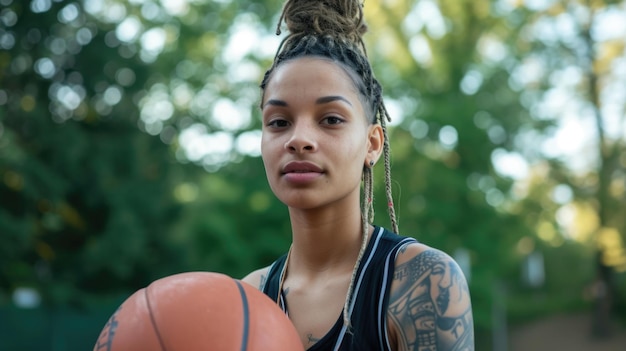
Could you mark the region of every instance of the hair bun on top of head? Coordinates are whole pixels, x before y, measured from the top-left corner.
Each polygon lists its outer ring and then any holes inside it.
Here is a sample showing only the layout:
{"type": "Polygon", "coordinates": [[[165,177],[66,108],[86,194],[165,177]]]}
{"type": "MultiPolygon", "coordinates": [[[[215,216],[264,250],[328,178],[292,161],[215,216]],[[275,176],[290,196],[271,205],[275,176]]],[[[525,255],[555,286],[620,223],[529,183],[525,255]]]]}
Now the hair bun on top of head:
{"type": "Polygon", "coordinates": [[[284,20],[291,35],[318,35],[343,36],[355,41],[359,41],[362,34],[367,31],[367,27],[364,22],[362,8],[363,5],[361,0],[287,0],[284,6],[277,28],[277,34],[281,33],[280,26],[284,20]]]}

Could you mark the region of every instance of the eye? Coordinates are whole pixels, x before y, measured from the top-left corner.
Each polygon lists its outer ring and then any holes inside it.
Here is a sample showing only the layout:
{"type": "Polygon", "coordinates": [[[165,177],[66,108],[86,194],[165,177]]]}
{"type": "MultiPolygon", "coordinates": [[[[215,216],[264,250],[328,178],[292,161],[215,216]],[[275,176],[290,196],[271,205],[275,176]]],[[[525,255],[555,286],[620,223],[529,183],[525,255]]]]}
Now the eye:
{"type": "Polygon", "coordinates": [[[321,123],[323,124],[332,125],[337,125],[341,124],[345,122],[345,120],[339,117],[335,116],[328,116],[323,119],[321,123]]]}
{"type": "Polygon", "coordinates": [[[289,122],[283,119],[273,119],[266,124],[267,127],[274,128],[283,128],[288,126],[289,124],[289,122]]]}

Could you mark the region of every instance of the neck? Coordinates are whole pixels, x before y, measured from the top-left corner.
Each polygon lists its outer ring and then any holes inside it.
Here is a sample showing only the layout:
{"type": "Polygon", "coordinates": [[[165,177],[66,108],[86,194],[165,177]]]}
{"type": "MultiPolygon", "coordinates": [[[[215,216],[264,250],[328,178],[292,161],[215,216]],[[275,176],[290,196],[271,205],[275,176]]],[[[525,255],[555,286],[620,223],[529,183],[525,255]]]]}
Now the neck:
{"type": "Polygon", "coordinates": [[[290,208],[290,216],[292,224],[293,243],[289,266],[291,272],[295,272],[314,275],[326,271],[333,272],[342,271],[351,272],[357,259],[363,238],[362,233],[361,210],[357,207],[351,211],[337,211],[337,209],[304,211],[290,208]]]}

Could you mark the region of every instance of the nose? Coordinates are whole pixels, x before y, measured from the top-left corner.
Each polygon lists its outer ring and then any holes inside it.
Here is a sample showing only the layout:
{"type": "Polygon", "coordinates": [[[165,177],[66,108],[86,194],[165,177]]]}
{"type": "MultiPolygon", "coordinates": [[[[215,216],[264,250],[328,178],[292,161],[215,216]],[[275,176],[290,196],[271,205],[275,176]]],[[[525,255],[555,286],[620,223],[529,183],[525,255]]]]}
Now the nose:
{"type": "Polygon", "coordinates": [[[315,140],[315,134],[313,128],[309,126],[305,123],[295,123],[292,128],[292,132],[289,138],[285,144],[285,147],[289,152],[296,153],[312,152],[317,150],[317,144],[315,140]]]}

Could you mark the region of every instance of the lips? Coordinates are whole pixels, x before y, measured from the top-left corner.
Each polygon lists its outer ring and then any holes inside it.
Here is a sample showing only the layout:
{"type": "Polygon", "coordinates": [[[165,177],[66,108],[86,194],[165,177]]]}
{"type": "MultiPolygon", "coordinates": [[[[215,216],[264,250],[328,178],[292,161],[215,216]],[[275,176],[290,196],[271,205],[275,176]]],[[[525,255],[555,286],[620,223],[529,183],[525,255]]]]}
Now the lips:
{"type": "Polygon", "coordinates": [[[282,170],[282,174],[297,173],[323,173],[323,169],[313,163],[304,161],[293,161],[288,163],[284,166],[282,170]]]}

